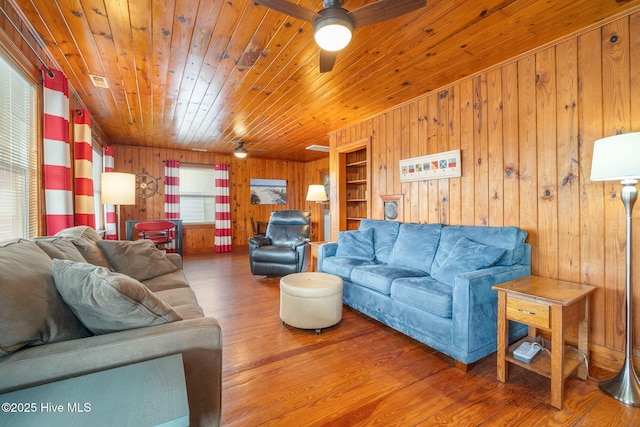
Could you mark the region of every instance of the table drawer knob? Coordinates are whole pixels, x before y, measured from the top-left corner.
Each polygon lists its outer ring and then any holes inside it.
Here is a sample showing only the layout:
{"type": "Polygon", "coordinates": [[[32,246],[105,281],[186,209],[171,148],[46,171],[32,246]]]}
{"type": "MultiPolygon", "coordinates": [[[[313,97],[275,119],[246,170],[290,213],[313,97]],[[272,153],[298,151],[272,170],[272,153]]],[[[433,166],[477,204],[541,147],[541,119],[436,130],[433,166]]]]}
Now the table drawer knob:
{"type": "Polygon", "coordinates": [[[530,315],[534,315],[537,313],[529,311],[528,311],[521,308],[519,308],[518,311],[524,314],[530,315]]]}

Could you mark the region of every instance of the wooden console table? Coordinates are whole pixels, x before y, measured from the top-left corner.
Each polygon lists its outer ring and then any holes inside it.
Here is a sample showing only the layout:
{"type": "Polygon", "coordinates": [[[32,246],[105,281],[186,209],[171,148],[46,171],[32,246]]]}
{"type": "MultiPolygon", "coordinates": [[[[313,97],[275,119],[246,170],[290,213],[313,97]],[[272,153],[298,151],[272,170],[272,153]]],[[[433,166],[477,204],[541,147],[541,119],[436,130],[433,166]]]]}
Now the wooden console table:
{"type": "Polygon", "coordinates": [[[575,371],[580,379],[586,380],[588,375],[587,369],[583,359],[588,353],[588,336],[589,296],[596,288],[592,286],[534,276],[528,276],[494,286],[493,289],[498,291],[498,330],[497,377],[500,382],[506,382],[508,375],[508,363],[512,363],[551,379],[551,404],[558,409],[562,408],[565,379],[575,371]],[[541,350],[530,363],[519,361],[513,355],[513,351],[524,341],[535,341],[538,329],[551,333],[551,345],[550,356],[545,350],[541,350]],[[509,319],[529,326],[528,335],[507,348],[508,340],[508,323],[509,319]],[[565,330],[578,325],[578,352],[565,351],[565,330]]]}

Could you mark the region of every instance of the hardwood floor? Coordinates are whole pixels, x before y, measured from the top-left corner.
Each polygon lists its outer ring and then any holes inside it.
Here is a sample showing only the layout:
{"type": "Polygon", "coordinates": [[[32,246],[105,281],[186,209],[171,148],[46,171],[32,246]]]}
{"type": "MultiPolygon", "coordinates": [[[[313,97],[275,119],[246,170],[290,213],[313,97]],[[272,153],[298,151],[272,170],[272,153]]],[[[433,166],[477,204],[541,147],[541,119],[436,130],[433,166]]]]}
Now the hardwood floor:
{"type": "MultiPolygon", "coordinates": [[[[640,425],[640,408],[631,407],[603,394],[598,388],[596,379],[581,381],[574,376],[567,380],[563,411],[550,406],[550,380],[512,365],[508,384],[497,382],[495,354],[481,360],[466,374],[455,367],[452,359],[345,306],[342,322],[320,334],[284,326],[279,317],[279,279],[252,276],[249,271],[247,251],[240,249],[228,254],[188,255],[184,258],[185,271],[206,314],[218,319],[222,327],[224,348],[222,426],[423,426],[444,425],[467,426],[531,426],[548,425],[571,426],[623,426],[640,425]]],[[[600,378],[609,377],[611,373],[592,368],[591,375],[600,378]]]]}

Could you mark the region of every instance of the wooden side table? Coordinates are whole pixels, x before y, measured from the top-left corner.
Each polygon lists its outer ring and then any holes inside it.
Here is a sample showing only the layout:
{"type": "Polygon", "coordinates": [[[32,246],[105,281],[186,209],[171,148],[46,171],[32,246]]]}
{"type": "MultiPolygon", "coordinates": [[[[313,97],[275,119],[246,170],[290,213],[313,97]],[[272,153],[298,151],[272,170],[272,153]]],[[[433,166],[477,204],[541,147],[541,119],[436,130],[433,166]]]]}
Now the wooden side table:
{"type": "Polygon", "coordinates": [[[310,259],[309,259],[307,271],[310,272],[316,272],[317,270],[318,249],[319,245],[326,243],[325,241],[319,241],[315,242],[310,242],[310,259]]]}
{"type": "Polygon", "coordinates": [[[498,330],[497,377],[500,382],[506,382],[508,375],[508,363],[512,363],[551,379],[551,404],[558,409],[562,408],[565,379],[575,371],[580,379],[587,380],[588,373],[582,355],[587,358],[588,346],[588,336],[589,296],[596,288],[592,286],[534,276],[528,276],[494,286],[493,289],[498,291],[498,330]],[[535,341],[538,329],[551,333],[551,355],[542,349],[530,363],[518,361],[513,355],[513,351],[524,341],[535,341]],[[529,326],[528,335],[507,348],[508,340],[508,323],[509,319],[529,326]],[[578,325],[578,352],[565,352],[565,330],[578,325]]]}

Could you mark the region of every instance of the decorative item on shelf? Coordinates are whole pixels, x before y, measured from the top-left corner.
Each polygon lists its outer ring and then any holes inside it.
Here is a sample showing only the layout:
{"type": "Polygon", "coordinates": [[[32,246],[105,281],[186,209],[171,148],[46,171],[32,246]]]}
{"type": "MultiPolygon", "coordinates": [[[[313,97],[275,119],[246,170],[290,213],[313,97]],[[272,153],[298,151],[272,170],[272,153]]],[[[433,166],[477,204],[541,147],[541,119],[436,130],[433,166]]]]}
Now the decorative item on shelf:
{"type": "Polygon", "coordinates": [[[633,311],[632,306],[633,296],[632,283],[632,212],[638,193],[636,186],[640,177],[640,132],[612,136],[597,140],[594,145],[591,175],[590,180],[595,181],[603,181],[620,180],[622,185],[620,195],[626,211],[626,324],[625,359],[621,369],[614,377],[600,381],[599,387],[602,391],[620,401],[640,408],[640,382],[633,365],[633,311]]]}
{"type": "Polygon", "coordinates": [[[135,205],[135,199],[136,177],[134,174],[114,172],[105,172],[101,174],[101,200],[102,204],[108,204],[115,205],[116,207],[117,238],[121,239],[120,226],[120,205],[135,205]]]}
{"type": "Polygon", "coordinates": [[[318,203],[322,203],[328,201],[328,197],[324,185],[318,184],[313,184],[308,186],[308,192],[306,198],[307,201],[312,201],[318,203]]]}
{"type": "Polygon", "coordinates": [[[145,172],[144,168],[142,173],[136,175],[136,196],[140,197],[144,199],[148,198],[156,194],[158,190],[158,179],[145,172]]]}

